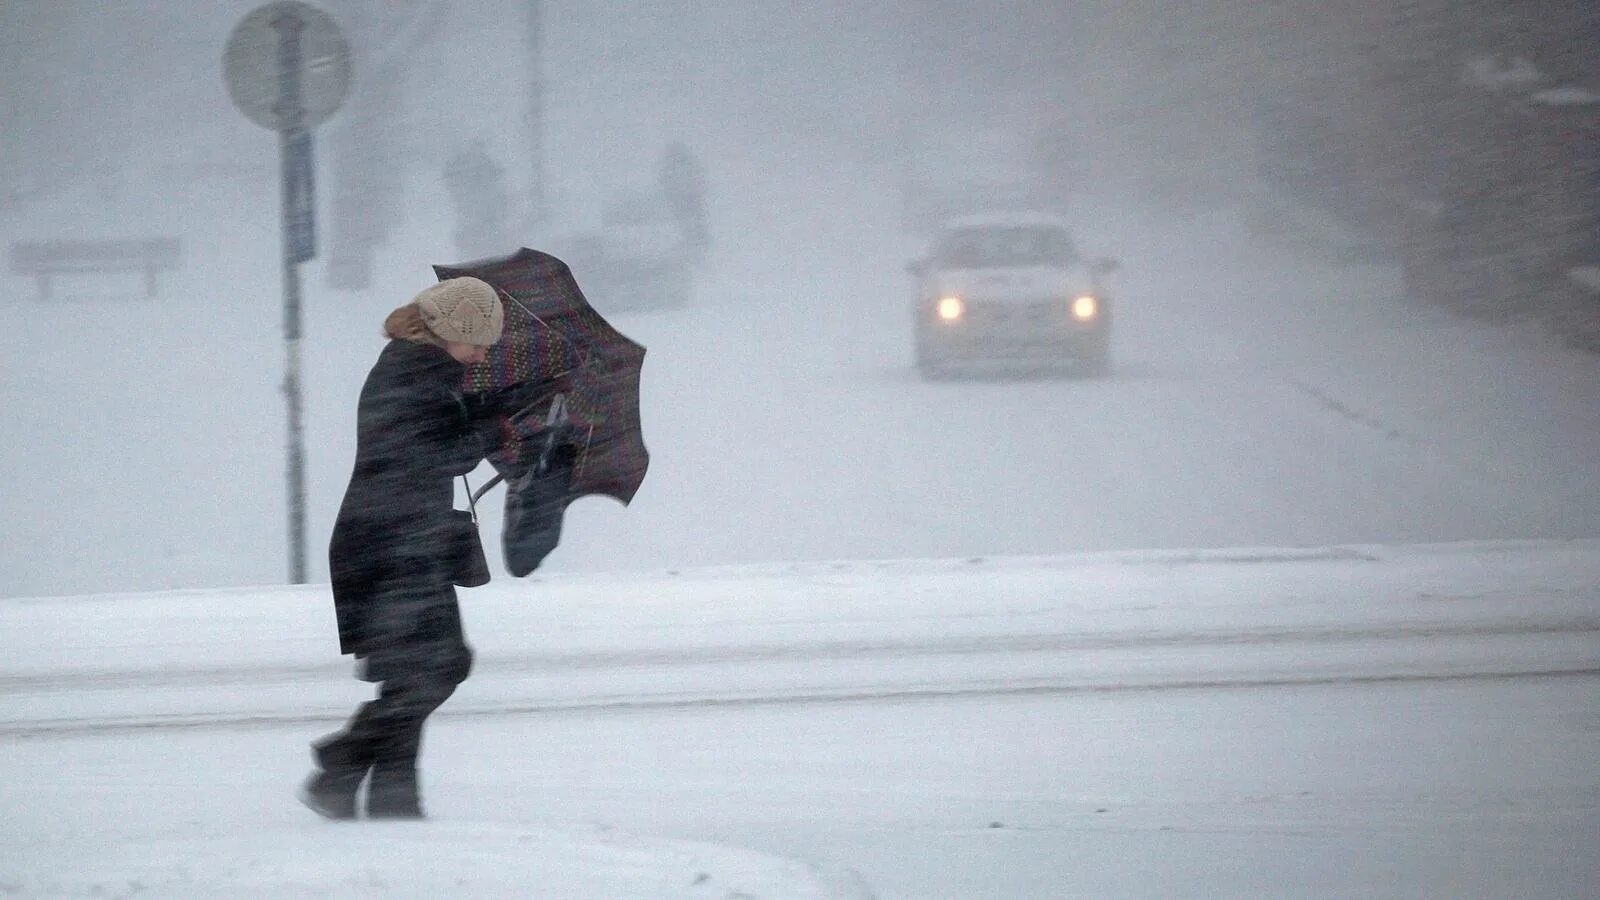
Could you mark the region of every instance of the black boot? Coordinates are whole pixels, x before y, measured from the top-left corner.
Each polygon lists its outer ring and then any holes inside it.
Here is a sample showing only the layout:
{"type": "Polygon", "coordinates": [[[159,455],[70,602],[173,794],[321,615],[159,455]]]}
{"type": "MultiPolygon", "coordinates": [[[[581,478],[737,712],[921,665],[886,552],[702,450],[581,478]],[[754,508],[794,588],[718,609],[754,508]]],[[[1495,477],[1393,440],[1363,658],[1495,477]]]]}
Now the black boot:
{"type": "Polygon", "coordinates": [[[377,764],[373,770],[367,798],[367,816],[373,819],[423,819],[424,815],[420,802],[417,773],[414,762],[390,762],[377,764]]]}
{"type": "Polygon", "coordinates": [[[377,748],[367,798],[367,814],[369,818],[419,819],[424,817],[420,802],[416,763],[420,749],[422,722],[416,722],[389,735],[377,748]]]}
{"type": "Polygon", "coordinates": [[[328,819],[347,820],[356,818],[356,795],[373,762],[373,751],[367,742],[348,732],[341,732],[312,744],[313,756],[319,767],[307,781],[301,792],[301,801],[309,808],[328,819]]]}

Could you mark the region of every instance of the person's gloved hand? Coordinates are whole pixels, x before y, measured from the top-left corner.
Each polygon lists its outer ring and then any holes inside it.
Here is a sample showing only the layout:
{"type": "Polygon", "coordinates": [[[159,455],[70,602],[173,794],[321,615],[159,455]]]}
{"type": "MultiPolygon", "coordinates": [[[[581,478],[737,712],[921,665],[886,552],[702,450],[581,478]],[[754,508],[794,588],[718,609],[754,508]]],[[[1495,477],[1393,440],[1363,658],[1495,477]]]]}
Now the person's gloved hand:
{"type": "Polygon", "coordinates": [[[468,423],[476,423],[486,417],[486,403],[487,393],[481,392],[463,394],[461,399],[468,423]]]}
{"type": "Polygon", "coordinates": [[[497,418],[506,412],[506,405],[510,397],[507,387],[488,391],[469,393],[462,397],[465,405],[469,421],[475,423],[488,419],[497,418]]]}
{"type": "Polygon", "coordinates": [[[504,439],[504,431],[503,420],[500,416],[491,414],[484,416],[473,421],[470,426],[481,443],[483,455],[487,457],[492,454],[500,448],[504,439]]]}

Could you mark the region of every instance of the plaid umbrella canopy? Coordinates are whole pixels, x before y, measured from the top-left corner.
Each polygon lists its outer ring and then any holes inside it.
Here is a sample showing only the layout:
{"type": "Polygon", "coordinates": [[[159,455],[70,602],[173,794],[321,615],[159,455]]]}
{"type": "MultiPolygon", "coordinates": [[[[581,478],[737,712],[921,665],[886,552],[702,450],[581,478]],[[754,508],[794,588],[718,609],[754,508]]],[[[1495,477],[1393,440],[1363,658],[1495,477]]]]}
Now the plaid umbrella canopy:
{"type": "MultiPolygon", "coordinates": [[[[487,362],[467,367],[462,388],[470,393],[522,385],[541,400],[563,394],[576,451],[569,498],[602,493],[628,505],[642,483],[649,463],[640,425],[640,378],[645,349],[617,331],[589,305],[566,263],[553,256],[527,247],[506,256],[433,267],[439,280],[472,275],[499,289],[506,309],[503,338],[489,351],[487,362]]],[[[545,444],[544,418],[532,415],[504,422],[505,443],[489,460],[501,475],[510,478],[526,471],[545,444]]]]}

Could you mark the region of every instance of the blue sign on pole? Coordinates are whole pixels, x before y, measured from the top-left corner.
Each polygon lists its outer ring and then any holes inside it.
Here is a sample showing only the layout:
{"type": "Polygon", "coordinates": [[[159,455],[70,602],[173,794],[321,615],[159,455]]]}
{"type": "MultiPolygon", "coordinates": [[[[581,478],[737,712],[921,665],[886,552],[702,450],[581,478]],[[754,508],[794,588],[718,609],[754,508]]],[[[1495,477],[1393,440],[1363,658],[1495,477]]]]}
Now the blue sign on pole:
{"type": "Polygon", "coordinates": [[[315,224],[314,173],[311,133],[307,128],[288,133],[284,142],[285,170],[284,223],[288,260],[297,264],[314,258],[316,251],[315,224]]]}

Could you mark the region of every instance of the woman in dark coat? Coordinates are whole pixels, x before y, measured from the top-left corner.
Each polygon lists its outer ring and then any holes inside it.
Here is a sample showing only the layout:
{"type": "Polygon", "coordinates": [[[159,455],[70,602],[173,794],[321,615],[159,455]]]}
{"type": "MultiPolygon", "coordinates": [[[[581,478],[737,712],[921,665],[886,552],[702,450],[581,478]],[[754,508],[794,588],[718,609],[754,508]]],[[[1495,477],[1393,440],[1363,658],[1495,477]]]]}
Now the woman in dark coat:
{"type": "Polygon", "coordinates": [[[376,699],[361,706],[344,729],[312,744],[318,767],[301,796],[309,807],[328,818],[355,818],[358,787],[370,771],[367,811],[370,817],[421,818],[416,765],[425,720],[468,675],[473,657],[466,643],[448,561],[448,524],[453,506],[454,479],[473,470],[497,444],[499,417],[480,397],[473,403],[459,392],[465,364],[480,362],[502,333],[503,311],[495,289],[476,278],[455,278],[432,286],[387,317],[384,333],[391,339],[367,377],[358,402],[356,462],[329,544],[330,568],[341,651],[364,661],[364,680],[381,683],[376,699]]]}

